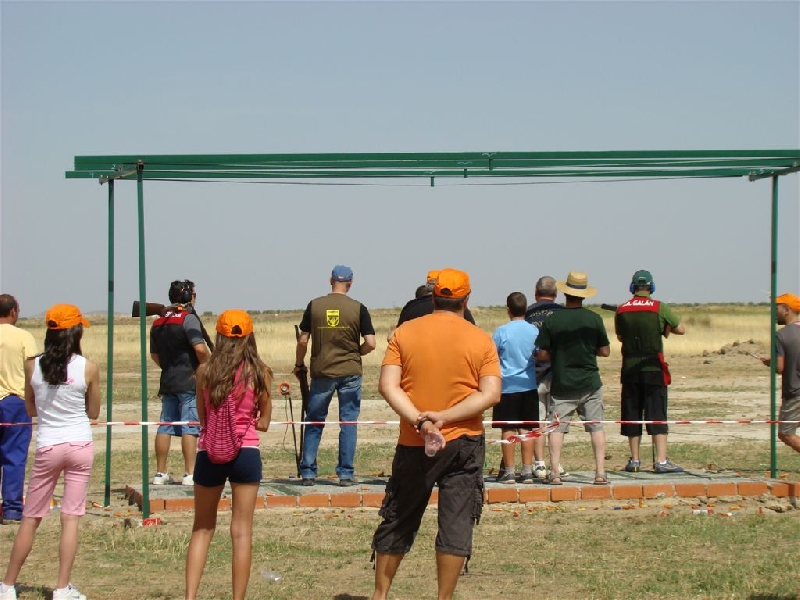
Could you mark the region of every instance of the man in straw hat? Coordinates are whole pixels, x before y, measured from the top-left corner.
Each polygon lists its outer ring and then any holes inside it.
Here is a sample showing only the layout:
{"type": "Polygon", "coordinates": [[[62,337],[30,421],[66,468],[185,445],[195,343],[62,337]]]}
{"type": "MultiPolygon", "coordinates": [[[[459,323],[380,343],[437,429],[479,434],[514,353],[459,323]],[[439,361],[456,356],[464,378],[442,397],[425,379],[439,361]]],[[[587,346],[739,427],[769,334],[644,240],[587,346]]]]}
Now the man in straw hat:
{"type": "Polygon", "coordinates": [[[565,308],[555,312],[543,322],[537,340],[538,351],[536,359],[551,362],[553,376],[551,388],[552,399],[550,416],[557,415],[566,421],[550,434],[551,474],[547,481],[552,485],[562,485],[562,479],[558,474],[564,435],[568,430],[572,415],[577,412],[583,421],[589,421],[584,428],[590,434],[595,460],[595,485],[608,485],[605,469],[605,453],[606,441],[602,423],[603,417],[602,387],[596,357],[608,357],[610,353],[609,341],[601,317],[595,313],[582,307],[583,300],[596,295],[596,289],[588,284],[587,273],[571,270],[566,281],[556,281],[556,288],[565,295],[565,308]]]}
{"type": "MultiPolygon", "coordinates": [[[[776,372],[782,375],[782,401],[779,417],[778,438],[796,452],[800,452],[800,435],[796,435],[800,418],[800,297],[794,294],[786,293],[776,298],[776,320],[778,324],[786,325],[776,333],[776,372]]],[[[762,358],[763,363],[768,366],[771,364],[771,358],[762,358]]]]}

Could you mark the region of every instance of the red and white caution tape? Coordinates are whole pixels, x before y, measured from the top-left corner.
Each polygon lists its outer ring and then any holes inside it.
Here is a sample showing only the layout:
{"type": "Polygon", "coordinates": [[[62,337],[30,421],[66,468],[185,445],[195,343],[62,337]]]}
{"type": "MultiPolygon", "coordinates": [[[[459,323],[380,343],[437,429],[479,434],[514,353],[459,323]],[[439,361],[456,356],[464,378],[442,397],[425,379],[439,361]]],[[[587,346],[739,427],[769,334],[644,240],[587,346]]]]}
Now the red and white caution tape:
{"type": "MultiPolygon", "coordinates": [[[[692,425],[749,425],[794,424],[800,426],[800,420],[742,419],[733,420],[711,419],[703,420],[610,420],[570,421],[569,423],[576,425],[597,424],[619,424],[692,425]]],[[[272,425],[400,425],[400,420],[314,421],[280,421],[272,420],[272,425]]],[[[200,425],[198,421],[91,421],[90,425],[99,427],[118,426],[200,425]]],[[[485,425],[532,426],[546,425],[545,429],[556,423],[547,421],[495,421],[488,420],[481,422],[485,425]]],[[[0,422],[0,427],[37,425],[33,422],[6,423],[0,422]]],[[[561,425],[567,421],[560,421],[561,425]]]]}

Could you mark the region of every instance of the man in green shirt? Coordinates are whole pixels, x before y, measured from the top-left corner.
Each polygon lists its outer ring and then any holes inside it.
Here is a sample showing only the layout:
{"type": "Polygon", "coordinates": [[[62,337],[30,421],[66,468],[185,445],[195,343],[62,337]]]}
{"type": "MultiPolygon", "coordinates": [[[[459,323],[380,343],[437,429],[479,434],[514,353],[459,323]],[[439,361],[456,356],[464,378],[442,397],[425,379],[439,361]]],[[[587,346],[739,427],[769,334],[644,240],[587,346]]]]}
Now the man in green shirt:
{"type": "MultiPolygon", "coordinates": [[[[667,387],[671,379],[663,353],[663,338],[670,334],[683,335],[685,330],[679,319],[667,305],[651,298],[656,288],[650,271],[640,270],[634,273],[629,287],[633,297],[618,307],[615,317],[615,329],[617,338],[622,344],[622,380],[621,421],[667,421],[667,387]]],[[[655,473],[672,473],[684,471],[681,467],[672,463],[667,456],[667,443],[668,425],[655,423],[646,425],[647,433],[652,437],[656,458],[653,468],[655,473]]],[[[640,469],[640,445],[642,434],[642,424],[623,423],[621,427],[621,434],[628,437],[631,456],[624,470],[637,473],[640,469]]]]}
{"type": "Polygon", "coordinates": [[[573,415],[576,411],[585,423],[584,428],[590,435],[595,461],[595,485],[608,485],[605,468],[605,455],[606,441],[602,423],[603,417],[602,386],[596,356],[607,357],[611,354],[609,342],[601,317],[595,313],[582,307],[583,300],[596,294],[596,288],[589,286],[586,272],[571,271],[566,281],[556,281],[556,288],[565,295],[564,310],[556,311],[543,322],[536,344],[539,349],[536,358],[541,361],[550,361],[552,366],[551,405],[549,418],[555,415],[564,420],[563,424],[550,434],[551,475],[547,482],[553,485],[562,485],[562,479],[558,476],[563,439],[573,415]]]}

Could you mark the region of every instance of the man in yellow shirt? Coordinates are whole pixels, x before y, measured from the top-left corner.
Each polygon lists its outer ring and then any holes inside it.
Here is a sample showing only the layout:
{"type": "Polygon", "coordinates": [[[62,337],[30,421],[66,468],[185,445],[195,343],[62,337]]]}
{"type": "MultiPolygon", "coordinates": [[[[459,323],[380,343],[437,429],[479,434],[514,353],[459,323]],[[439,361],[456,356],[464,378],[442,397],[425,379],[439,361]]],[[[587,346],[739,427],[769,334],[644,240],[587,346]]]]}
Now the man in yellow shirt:
{"type": "Polygon", "coordinates": [[[2,494],[2,520],[4,524],[19,522],[22,515],[24,482],[28,450],[32,435],[31,418],[27,415],[24,399],[25,376],[24,371],[25,361],[35,355],[37,351],[36,343],[31,333],[15,326],[19,315],[19,305],[15,298],[8,294],[1,294],[0,299],[0,490],[2,494]],[[14,423],[18,425],[1,425],[14,423]]]}

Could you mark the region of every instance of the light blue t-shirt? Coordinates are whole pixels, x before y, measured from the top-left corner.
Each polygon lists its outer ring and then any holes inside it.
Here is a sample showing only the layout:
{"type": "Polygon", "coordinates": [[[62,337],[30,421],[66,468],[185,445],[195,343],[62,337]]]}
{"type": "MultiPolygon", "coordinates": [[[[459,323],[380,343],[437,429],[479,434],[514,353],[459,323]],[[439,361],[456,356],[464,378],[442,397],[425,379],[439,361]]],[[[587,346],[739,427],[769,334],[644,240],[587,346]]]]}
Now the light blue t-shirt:
{"type": "Polygon", "coordinates": [[[502,382],[502,393],[514,393],[532,390],[537,388],[535,368],[535,342],[539,332],[537,327],[523,320],[512,320],[496,329],[493,335],[493,339],[497,348],[501,366],[502,382]]]}

